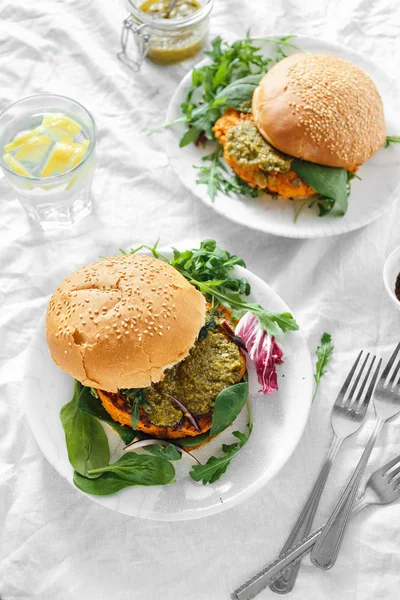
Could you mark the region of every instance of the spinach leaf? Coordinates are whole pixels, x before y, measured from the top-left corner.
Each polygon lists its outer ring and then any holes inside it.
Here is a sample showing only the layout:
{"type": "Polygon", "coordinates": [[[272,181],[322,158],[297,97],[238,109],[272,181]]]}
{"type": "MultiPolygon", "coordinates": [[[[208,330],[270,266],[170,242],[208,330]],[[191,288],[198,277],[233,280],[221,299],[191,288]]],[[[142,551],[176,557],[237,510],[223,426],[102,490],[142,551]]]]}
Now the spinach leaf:
{"type": "Polygon", "coordinates": [[[196,436],[187,436],[182,438],[178,438],[174,440],[174,444],[183,448],[192,448],[197,446],[207,441],[210,436],[210,432],[208,431],[196,436]]]}
{"type": "MultiPolygon", "coordinates": [[[[335,204],[335,200],[330,198],[325,197],[318,194],[318,195],[315,202],[317,205],[319,211],[319,215],[320,217],[324,216],[333,210],[333,208],[335,204]]],[[[313,200],[309,206],[310,207],[314,204],[313,200]]]]}
{"type": "Polygon", "coordinates": [[[175,469],[171,463],[161,458],[132,452],[128,452],[120,457],[117,461],[107,466],[93,469],[88,472],[89,476],[98,475],[105,473],[113,473],[122,479],[138,485],[163,485],[172,482],[175,475],[175,469]]]}
{"type": "Polygon", "coordinates": [[[89,388],[87,387],[83,387],[78,400],[78,405],[79,409],[87,414],[97,418],[111,426],[121,438],[125,444],[130,444],[136,436],[136,432],[131,428],[127,426],[124,426],[113,420],[112,418],[102,405],[101,400],[94,397],[89,388]]]}
{"type": "Polygon", "coordinates": [[[253,93],[264,75],[264,72],[256,75],[249,75],[234,81],[217,93],[216,99],[220,100],[224,99],[224,105],[237,109],[241,108],[242,104],[252,99],[253,93]]]}
{"type": "Polygon", "coordinates": [[[186,131],[186,132],[182,138],[181,138],[179,146],[183,147],[193,142],[197,141],[202,131],[202,130],[197,127],[193,126],[186,131]]]}
{"type": "Polygon", "coordinates": [[[151,444],[153,445],[143,446],[142,449],[150,453],[155,456],[168,460],[172,460],[173,461],[181,459],[181,454],[172,443],[165,446],[161,444],[151,444]]]}
{"type": "Polygon", "coordinates": [[[348,204],[348,192],[347,187],[348,179],[348,175],[346,170],[342,168],[330,167],[320,165],[298,159],[294,159],[291,164],[291,168],[298,174],[301,179],[311,187],[319,194],[325,198],[333,200],[338,204],[340,211],[343,215],[347,212],[348,204]]]}
{"type": "Polygon", "coordinates": [[[249,386],[247,382],[243,382],[225,389],[219,393],[215,401],[210,436],[216,436],[224,430],[234,421],[241,411],[248,397],[249,386]]]}
{"type": "Polygon", "coordinates": [[[90,470],[102,467],[108,463],[110,455],[107,437],[101,425],[96,418],[80,410],[78,405],[79,401],[79,397],[82,392],[82,385],[76,380],[73,397],[70,402],[63,406],[60,413],[60,417],[65,434],[69,460],[76,471],[82,475],[86,476],[90,470]]]}
{"type": "Polygon", "coordinates": [[[73,477],[74,484],[83,492],[94,495],[107,495],[115,493],[124,488],[136,485],[136,484],[123,479],[111,472],[106,473],[95,479],[89,479],[81,475],[75,471],[73,477]]]}

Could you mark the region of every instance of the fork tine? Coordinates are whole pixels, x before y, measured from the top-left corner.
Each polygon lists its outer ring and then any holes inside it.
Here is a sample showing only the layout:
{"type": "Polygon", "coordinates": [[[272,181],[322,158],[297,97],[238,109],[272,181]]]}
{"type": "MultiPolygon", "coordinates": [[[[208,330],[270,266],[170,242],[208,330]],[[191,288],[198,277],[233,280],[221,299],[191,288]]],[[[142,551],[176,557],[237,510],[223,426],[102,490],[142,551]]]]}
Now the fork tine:
{"type": "Polygon", "coordinates": [[[340,390],[336,400],[335,403],[341,405],[345,394],[346,394],[347,390],[349,387],[352,379],[357,367],[363,352],[363,350],[361,350],[355,361],[344,382],[340,390]]]}
{"type": "Polygon", "coordinates": [[[375,372],[370,382],[370,384],[360,407],[363,411],[365,415],[365,413],[367,409],[373,393],[376,385],[381,367],[382,361],[382,359],[380,359],[375,371],[375,372]]]}
{"type": "Polygon", "coordinates": [[[348,396],[346,401],[345,406],[349,406],[351,403],[361,377],[361,376],[368,361],[370,355],[369,352],[366,356],[364,361],[356,377],[351,390],[348,396]]]}
{"type": "MultiPolygon", "coordinates": [[[[388,483],[392,483],[393,481],[397,476],[400,472],[400,467],[399,465],[396,469],[391,472],[389,476],[388,483]]],[[[399,481],[400,483],[400,478],[399,481]]],[[[395,483],[397,483],[396,481],[395,483]]]]}
{"type": "Polygon", "coordinates": [[[391,377],[388,385],[388,389],[390,389],[394,388],[394,385],[396,381],[400,368],[400,360],[399,360],[393,371],[393,373],[391,377]]]}
{"type": "Polygon", "coordinates": [[[394,351],[387,364],[381,376],[382,382],[384,383],[393,365],[398,353],[400,349],[400,343],[399,343],[394,351]]]}
{"type": "Polygon", "coordinates": [[[355,402],[357,404],[361,399],[366,385],[373,366],[375,361],[375,355],[374,357],[373,355],[371,364],[365,377],[364,378],[355,402]]]}
{"type": "Polygon", "coordinates": [[[400,462],[400,454],[393,459],[382,467],[381,469],[382,473],[382,477],[386,477],[387,476],[389,471],[400,462]]]}

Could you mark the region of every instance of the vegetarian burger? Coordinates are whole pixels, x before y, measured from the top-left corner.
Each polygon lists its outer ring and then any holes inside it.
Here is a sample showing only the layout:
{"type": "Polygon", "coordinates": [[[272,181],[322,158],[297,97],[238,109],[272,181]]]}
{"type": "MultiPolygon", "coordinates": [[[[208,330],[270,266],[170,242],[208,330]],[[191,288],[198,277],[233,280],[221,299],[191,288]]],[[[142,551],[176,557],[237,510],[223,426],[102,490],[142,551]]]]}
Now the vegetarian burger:
{"type": "Polygon", "coordinates": [[[215,124],[213,129],[216,137],[224,148],[224,158],[240,178],[255,188],[264,189],[283,197],[303,197],[315,194],[315,190],[302,180],[294,167],[293,158],[328,167],[341,167],[348,171],[353,172],[384,145],[386,133],[382,100],[374,83],[364,71],[347,61],[331,55],[300,53],[283,59],[270,69],[260,82],[253,95],[251,112],[242,112],[229,108],[215,124]]]}
{"type": "Polygon", "coordinates": [[[231,322],[230,312],[225,308],[212,309],[206,303],[204,296],[175,269],[167,263],[147,255],[133,254],[105,259],[81,268],[63,281],[51,298],[46,317],[47,340],[51,355],[56,364],[83,384],[91,388],[114,420],[160,438],[178,438],[197,435],[210,430],[215,399],[221,391],[241,381],[246,371],[245,356],[220,325],[224,321],[231,322]]]}

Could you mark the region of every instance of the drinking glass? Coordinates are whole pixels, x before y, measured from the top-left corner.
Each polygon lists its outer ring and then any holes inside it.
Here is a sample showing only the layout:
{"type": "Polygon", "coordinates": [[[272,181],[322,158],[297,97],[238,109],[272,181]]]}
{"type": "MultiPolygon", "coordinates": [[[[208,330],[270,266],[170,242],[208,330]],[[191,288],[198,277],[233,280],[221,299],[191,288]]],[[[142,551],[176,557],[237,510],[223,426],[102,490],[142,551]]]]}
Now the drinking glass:
{"type": "Polygon", "coordinates": [[[53,94],[40,94],[23,99],[9,106],[0,116],[0,166],[26,212],[45,229],[63,228],[71,226],[91,212],[91,188],[95,166],[96,128],[95,122],[90,112],[79,103],[67,97],[53,94]],[[87,153],[76,166],[65,172],[45,177],[40,176],[28,177],[15,172],[4,160],[4,146],[16,138],[40,125],[43,117],[49,113],[61,113],[82,125],[82,134],[89,142],[87,153]]]}

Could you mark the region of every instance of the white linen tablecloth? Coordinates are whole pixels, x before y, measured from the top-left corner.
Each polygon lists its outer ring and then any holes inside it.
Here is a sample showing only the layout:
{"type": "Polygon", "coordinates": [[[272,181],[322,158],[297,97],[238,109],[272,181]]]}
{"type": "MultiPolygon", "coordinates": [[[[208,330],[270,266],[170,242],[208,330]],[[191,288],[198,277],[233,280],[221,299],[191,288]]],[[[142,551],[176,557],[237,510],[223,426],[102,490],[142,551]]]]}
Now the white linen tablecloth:
{"type": "MultiPolygon", "coordinates": [[[[75,97],[93,112],[98,126],[98,160],[93,187],[94,213],[69,231],[46,233],[28,219],[3,177],[0,181],[0,393],[0,596],[2,600],[28,599],[55,600],[86,599],[227,600],[231,591],[277,555],[313,483],[331,439],[329,411],[341,381],[360,347],[387,357],[400,339],[400,315],[387,297],[381,277],[385,256],[400,243],[399,208],[396,204],[381,219],[361,230],[336,238],[300,241],[259,234],[227,221],[204,206],[176,180],[156,136],[147,137],[148,130],[162,121],[170,97],[189,66],[159,67],[147,62],[139,74],[133,74],[116,59],[122,20],[127,12],[122,0],[37,0],[33,2],[0,0],[0,109],[25,96],[46,91],[75,97]],[[240,506],[203,520],[177,523],[148,522],[111,512],[82,496],[55,472],[40,452],[24,415],[21,402],[22,354],[45,311],[48,296],[65,276],[86,262],[140,242],[152,243],[159,237],[164,245],[210,237],[244,258],[250,269],[269,283],[287,301],[306,333],[313,353],[323,331],[331,332],[335,346],[334,360],[323,382],[300,444],[282,471],[261,491],[240,506]]],[[[336,0],[331,2],[278,0],[217,0],[211,23],[211,37],[226,31],[241,37],[249,27],[254,35],[297,32],[340,42],[367,54],[397,79],[400,66],[400,13],[394,0],[336,0]]],[[[368,509],[350,524],[337,565],[329,572],[320,572],[304,560],[292,600],[398,600],[400,592],[400,503],[368,509]]],[[[343,485],[358,459],[373,425],[371,419],[356,439],[345,443],[328,484],[315,524],[325,521],[343,485]]],[[[372,456],[368,473],[400,452],[400,420],[384,427],[372,456]]],[[[275,597],[269,589],[259,599],[275,597]]]]}

